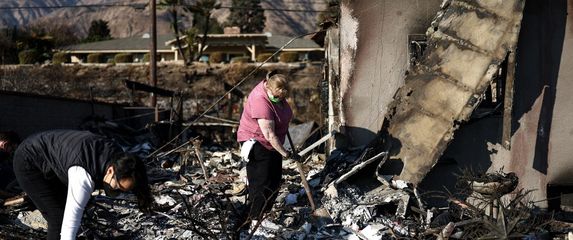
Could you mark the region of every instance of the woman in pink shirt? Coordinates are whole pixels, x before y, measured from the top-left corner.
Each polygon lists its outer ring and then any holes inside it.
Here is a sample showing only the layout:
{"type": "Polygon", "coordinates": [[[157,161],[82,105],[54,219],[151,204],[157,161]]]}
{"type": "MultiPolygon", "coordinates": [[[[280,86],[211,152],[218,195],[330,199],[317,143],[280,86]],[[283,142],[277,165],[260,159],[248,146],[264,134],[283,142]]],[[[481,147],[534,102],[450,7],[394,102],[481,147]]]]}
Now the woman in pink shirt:
{"type": "Polygon", "coordinates": [[[291,108],[285,99],[288,94],[286,75],[269,73],[266,79],[260,82],[250,93],[244,107],[237,134],[238,140],[243,145],[242,154],[247,161],[247,173],[250,209],[247,220],[260,220],[264,213],[270,210],[276,198],[281,183],[282,173],[282,159],[293,155],[283,147],[289,124],[293,115],[291,108]]]}

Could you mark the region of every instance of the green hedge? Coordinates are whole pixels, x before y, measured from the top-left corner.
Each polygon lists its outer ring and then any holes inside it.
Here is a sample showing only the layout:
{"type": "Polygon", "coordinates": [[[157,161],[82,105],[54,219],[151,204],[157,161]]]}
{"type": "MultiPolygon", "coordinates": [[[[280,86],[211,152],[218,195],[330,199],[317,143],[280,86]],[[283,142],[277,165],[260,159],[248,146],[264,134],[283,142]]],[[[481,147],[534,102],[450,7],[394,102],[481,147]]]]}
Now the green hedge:
{"type": "Polygon", "coordinates": [[[221,63],[223,61],[224,55],[222,52],[214,52],[210,54],[209,58],[209,62],[212,63],[221,63]]]}
{"type": "Polygon", "coordinates": [[[31,50],[26,50],[19,52],[18,56],[19,58],[19,63],[22,64],[33,64],[41,62],[42,57],[40,53],[37,50],[33,49],[29,49],[31,50]]]}
{"type": "Polygon", "coordinates": [[[55,64],[69,63],[70,62],[68,54],[67,54],[63,52],[56,52],[58,53],[54,53],[52,59],[52,63],[55,64]]]}
{"type": "Polygon", "coordinates": [[[294,52],[282,52],[279,58],[280,62],[286,63],[297,62],[298,60],[298,53],[294,52]]]}
{"type": "Polygon", "coordinates": [[[88,54],[87,58],[87,62],[90,63],[103,63],[103,55],[98,53],[91,53],[93,54],[88,54]]]}
{"type": "Polygon", "coordinates": [[[133,62],[133,55],[131,54],[124,53],[120,53],[115,55],[114,60],[115,63],[129,63],[133,62]]]}
{"type": "Polygon", "coordinates": [[[248,63],[250,61],[250,57],[242,56],[244,57],[235,57],[230,60],[230,63],[248,63]]]}
{"type": "MultiPolygon", "coordinates": [[[[144,54],[143,58],[143,62],[150,62],[150,55],[151,54],[147,53],[145,54],[144,54]]],[[[156,62],[160,62],[161,60],[161,58],[159,54],[157,54],[156,57],[156,62]]]]}
{"type": "MultiPolygon", "coordinates": [[[[258,62],[263,62],[268,59],[268,58],[272,56],[272,54],[270,53],[265,53],[257,55],[256,60],[258,62]]],[[[270,59],[269,62],[273,62],[274,59],[270,59]]]]}

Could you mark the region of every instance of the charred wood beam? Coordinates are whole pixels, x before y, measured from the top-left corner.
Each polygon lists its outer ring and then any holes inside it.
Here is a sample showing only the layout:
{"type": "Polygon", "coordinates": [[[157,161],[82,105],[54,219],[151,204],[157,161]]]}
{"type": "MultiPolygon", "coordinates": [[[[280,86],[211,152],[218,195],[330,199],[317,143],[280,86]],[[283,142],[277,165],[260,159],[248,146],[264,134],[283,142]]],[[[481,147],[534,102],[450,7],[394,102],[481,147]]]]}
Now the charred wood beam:
{"type": "Polygon", "coordinates": [[[190,205],[185,196],[179,193],[178,193],[181,198],[183,203],[186,208],[188,216],[187,215],[187,219],[191,221],[190,225],[191,229],[190,230],[204,239],[217,239],[216,236],[205,223],[198,220],[194,217],[196,215],[193,210],[194,208],[190,205]]]}
{"type": "Polygon", "coordinates": [[[198,126],[215,127],[238,127],[238,124],[232,123],[217,123],[213,122],[213,123],[200,122],[197,122],[193,123],[184,123],[183,126],[198,126]]]}
{"type": "Polygon", "coordinates": [[[195,152],[196,155],[198,159],[198,161],[202,169],[204,176],[206,182],[209,182],[209,176],[205,165],[204,162],[203,154],[200,148],[202,141],[203,140],[196,139],[194,140],[193,141],[193,145],[195,152]]]}
{"type": "Polygon", "coordinates": [[[385,162],[387,158],[388,154],[388,152],[381,152],[369,159],[355,166],[349,171],[341,176],[333,182],[336,185],[347,179],[358,172],[363,169],[371,163],[381,158],[383,158],[382,162],[385,162]]]}
{"type": "Polygon", "coordinates": [[[211,119],[217,120],[228,123],[235,124],[239,124],[239,122],[237,121],[227,119],[223,118],[221,118],[209,115],[204,115],[203,117],[211,119]]]}
{"type": "Polygon", "coordinates": [[[125,80],[125,84],[128,89],[153,93],[157,95],[167,97],[172,97],[176,95],[173,91],[167,90],[161,88],[155,87],[149,85],[136,82],[135,81],[125,80]]]}
{"type": "Polygon", "coordinates": [[[510,149],[511,143],[511,127],[513,103],[514,84],[515,76],[515,52],[510,52],[508,57],[506,82],[505,89],[503,120],[502,139],[502,144],[506,149],[510,149]]]}
{"type": "Polygon", "coordinates": [[[179,172],[180,177],[184,178],[183,177],[183,176],[185,173],[188,166],[189,160],[191,156],[193,150],[192,150],[190,145],[188,145],[186,149],[180,152],[181,160],[181,166],[179,172]]]}
{"type": "MultiPolygon", "coordinates": [[[[170,154],[176,152],[178,152],[183,151],[180,149],[182,149],[188,145],[186,143],[175,148],[157,155],[157,159],[158,158],[164,157],[170,154]]],[[[192,141],[197,139],[200,137],[196,137],[189,141],[192,141]]],[[[184,151],[186,151],[186,150],[182,150],[184,151]]],[[[184,125],[185,127],[185,124],[184,125]]]]}

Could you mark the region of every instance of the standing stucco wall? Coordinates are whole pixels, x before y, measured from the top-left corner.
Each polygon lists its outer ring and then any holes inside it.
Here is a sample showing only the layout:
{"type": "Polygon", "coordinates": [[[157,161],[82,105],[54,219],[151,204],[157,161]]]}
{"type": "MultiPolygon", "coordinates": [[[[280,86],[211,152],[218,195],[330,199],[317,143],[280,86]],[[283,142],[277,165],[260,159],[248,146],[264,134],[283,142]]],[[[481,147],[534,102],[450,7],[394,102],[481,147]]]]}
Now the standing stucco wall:
{"type": "Polygon", "coordinates": [[[570,94],[573,89],[573,0],[568,0],[566,27],[562,53],[556,89],[556,98],[554,110],[550,141],[549,155],[548,184],[567,185],[573,185],[573,178],[571,175],[573,168],[573,149],[572,145],[573,135],[573,99],[570,94]]]}
{"type": "Polygon", "coordinates": [[[441,0],[381,0],[377,1],[365,0],[347,0],[341,2],[340,33],[340,68],[340,93],[339,104],[341,130],[346,134],[353,145],[362,145],[368,143],[381,128],[388,105],[392,100],[395,92],[404,82],[404,77],[408,68],[408,45],[407,40],[408,34],[424,34],[430,25],[431,21],[440,7],[441,0]]]}
{"type": "Polygon", "coordinates": [[[521,30],[518,42],[516,58],[516,75],[514,87],[511,145],[510,149],[506,149],[498,144],[491,146],[492,154],[492,164],[489,171],[496,171],[503,167],[504,172],[515,172],[520,179],[518,187],[527,190],[533,190],[529,197],[536,202],[539,207],[547,207],[547,186],[552,180],[556,182],[563,181],[571,182],[573,148],[571,146],[572,126],[573,116],[570,111],[573,107],[573,100],[571,96],[571,90],[573,86],[572,72],[573,66],[572,55],[572,17],[567,15],[567,8],[571,12],[572,0],[555,0],[551,1],[537,0],[526,0],[521,30]]]}

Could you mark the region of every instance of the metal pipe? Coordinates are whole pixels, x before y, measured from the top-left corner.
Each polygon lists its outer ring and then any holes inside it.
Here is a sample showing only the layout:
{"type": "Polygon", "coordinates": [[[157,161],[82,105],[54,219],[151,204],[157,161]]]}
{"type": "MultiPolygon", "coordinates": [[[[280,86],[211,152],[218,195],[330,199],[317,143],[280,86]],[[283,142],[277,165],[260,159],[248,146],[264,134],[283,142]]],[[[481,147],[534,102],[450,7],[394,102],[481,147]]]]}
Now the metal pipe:
{"type": "Polygon", "coordinates": [[[509,150],[511,147],[511,135],[512,115],[513,99],[514,91],[515,69],[516,65],[515,58],[515,52],[510,52],[508,56],[507,69],[504,94],[505,94],[504,99],[503,123],[502,132],[502,146],[509,150]]]}
{"type": "MultiPolygon", "coordinates": [[[[307,153],[315,148],[329,139],[337,132],[335,131],[331,131],[333,132],[330,132],[317,141],[298,153],[298,155],[302,157],[303,156],[307,153]]],[[[291,147],[294,148],[294,146],[291,147]]]]}

